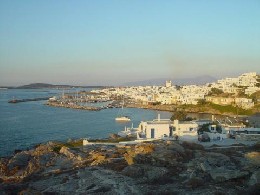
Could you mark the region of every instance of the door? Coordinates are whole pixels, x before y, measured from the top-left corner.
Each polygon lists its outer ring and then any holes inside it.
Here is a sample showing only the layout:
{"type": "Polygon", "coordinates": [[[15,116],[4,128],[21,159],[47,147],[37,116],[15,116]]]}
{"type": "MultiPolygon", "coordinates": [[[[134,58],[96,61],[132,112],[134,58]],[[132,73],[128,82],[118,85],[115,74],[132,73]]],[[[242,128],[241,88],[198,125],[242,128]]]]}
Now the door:
{"type": "Polygon", "coordinates": [[[151,138],[154,138],[155,134],[155,129],[153,127],[151,130],[151,138]]]}
{"type": "Polygon", "coordinates": [[[169,135],[169,137],[172,137],[173,136],[173,132],[176,130],[175,127],[169,127],[169,132],[170,130],[169,135]]]}

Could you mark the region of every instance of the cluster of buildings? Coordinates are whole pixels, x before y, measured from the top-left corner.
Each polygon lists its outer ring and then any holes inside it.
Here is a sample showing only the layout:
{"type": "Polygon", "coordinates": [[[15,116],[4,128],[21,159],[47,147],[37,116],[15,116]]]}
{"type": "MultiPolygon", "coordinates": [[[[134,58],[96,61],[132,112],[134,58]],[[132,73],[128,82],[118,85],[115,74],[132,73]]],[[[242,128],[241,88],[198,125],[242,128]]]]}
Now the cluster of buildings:
{"type": "Polygon", "coordinates": [[[119,96],[131,99],[134,102],[146,105],[151,104],[191,104],[196,105],[200,100],[204,100],[215,104],[226,105],[235,105],[247,109],[252,108],[254,104],[253,100],[247,97],[252,94],[260,90],[259,86],[259,82],[257,80],[258,76],[255,71],[249,73],[245,73],[236,78],[226,78],[218,81],[214,83],[208,83],[204,85],[192,85],[176,86],[172,85],[171,81],[166,81],[165,86],[143,86],[121,87],[110,88],[99,90],[94,90],[94,92],[101,93],[108,97],[119,96]],[[213,88],[220,90],[227,95],[223,97],[220,95],[215,95],[211,93],[213,88]],[[242,92],[246,97],[238,97],[237,95],[242,92]]]}
{"type": "Polygon", "coordinates": [[[229,138],[247,140],[256,141],[260,139],[260,128],[246,127],[244,124],[232,119],[228,119],[228,122],[219,121],[214,119],[214,115],[212,118],[213,120],[204,119],[189,121],[182,121],[176,120],[172,121],[168,119],[161,119],[159,114],[158,118],[151,121],[141,121],[138,128],[126,128],[125,130],[118,133],[121,136],[137,135],[137,140],[169,139],[177,139],[189,141],[210,141],[223,140],[229,138]],[[200,129],[204,126],[203,131],[200,129]]]}

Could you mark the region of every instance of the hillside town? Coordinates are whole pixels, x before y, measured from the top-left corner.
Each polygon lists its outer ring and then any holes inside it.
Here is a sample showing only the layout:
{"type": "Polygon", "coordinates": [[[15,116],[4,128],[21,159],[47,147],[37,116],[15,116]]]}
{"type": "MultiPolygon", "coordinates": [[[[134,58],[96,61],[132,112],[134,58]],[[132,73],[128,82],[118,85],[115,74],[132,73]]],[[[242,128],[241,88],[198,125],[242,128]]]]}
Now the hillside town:
{"type": "Polygon", "coordinates": [[[260,97],[257,95],[260,90],[260,76],[255,72],[251,72],[249,73],[245,73],[235,78],[227,78],[219,80],[214,83],[208,83],[204,85],[191,85],[177,86],[169,80],[170,81],[166,81],[165,86],[142,86],[120,87],[109,88],[94,90],[91,91],[95,93],[102,94],[100,99],[109,99],[113,97],[117,96],[130,99],[134,102],[144,105],[154,105],[158,104],[165,105],[195,105],[200,104],[204,102],[208,102],[220,105],[231,105],[239,107],[245,109],[250,109],[260,102],[260,97]]]}

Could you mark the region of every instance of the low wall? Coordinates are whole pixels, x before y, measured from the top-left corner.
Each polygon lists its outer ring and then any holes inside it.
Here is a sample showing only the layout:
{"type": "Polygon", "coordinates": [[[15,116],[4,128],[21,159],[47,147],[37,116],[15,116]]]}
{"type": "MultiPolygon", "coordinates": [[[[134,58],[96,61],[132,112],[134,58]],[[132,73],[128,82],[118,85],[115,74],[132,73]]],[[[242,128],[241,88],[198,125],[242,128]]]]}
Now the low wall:
{"type": "Polygon", "coordinates": [[[238,140],[254,141],[260,141],[260,134],[239,134],[241,135],[236,135],[235,139],[236,138],[238,140]]]}

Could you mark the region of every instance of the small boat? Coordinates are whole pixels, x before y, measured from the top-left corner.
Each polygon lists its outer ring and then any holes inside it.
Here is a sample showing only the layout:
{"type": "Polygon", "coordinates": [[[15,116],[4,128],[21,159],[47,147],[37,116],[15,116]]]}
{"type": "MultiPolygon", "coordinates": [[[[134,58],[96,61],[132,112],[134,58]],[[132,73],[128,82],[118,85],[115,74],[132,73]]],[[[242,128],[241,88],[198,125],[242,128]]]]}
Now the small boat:
{"type": "Polygon", "coordinates": [[[124,122],[131,121],[131,119],[127,116],[122,116],[120,117],[116,117],[115,120],[120,122],[124,122]]]}
{"type": "Polygon", "coordinates": [[[124,102],[123,100],[122,108],[120,111],[119,109],[118,116],[114,119],[118,122],[128,122],[132,120],[127,116],[124,116],[122,115],[123,111],[124,102]],[[120,113],[121,111],[121,115],[120,113]]]}

